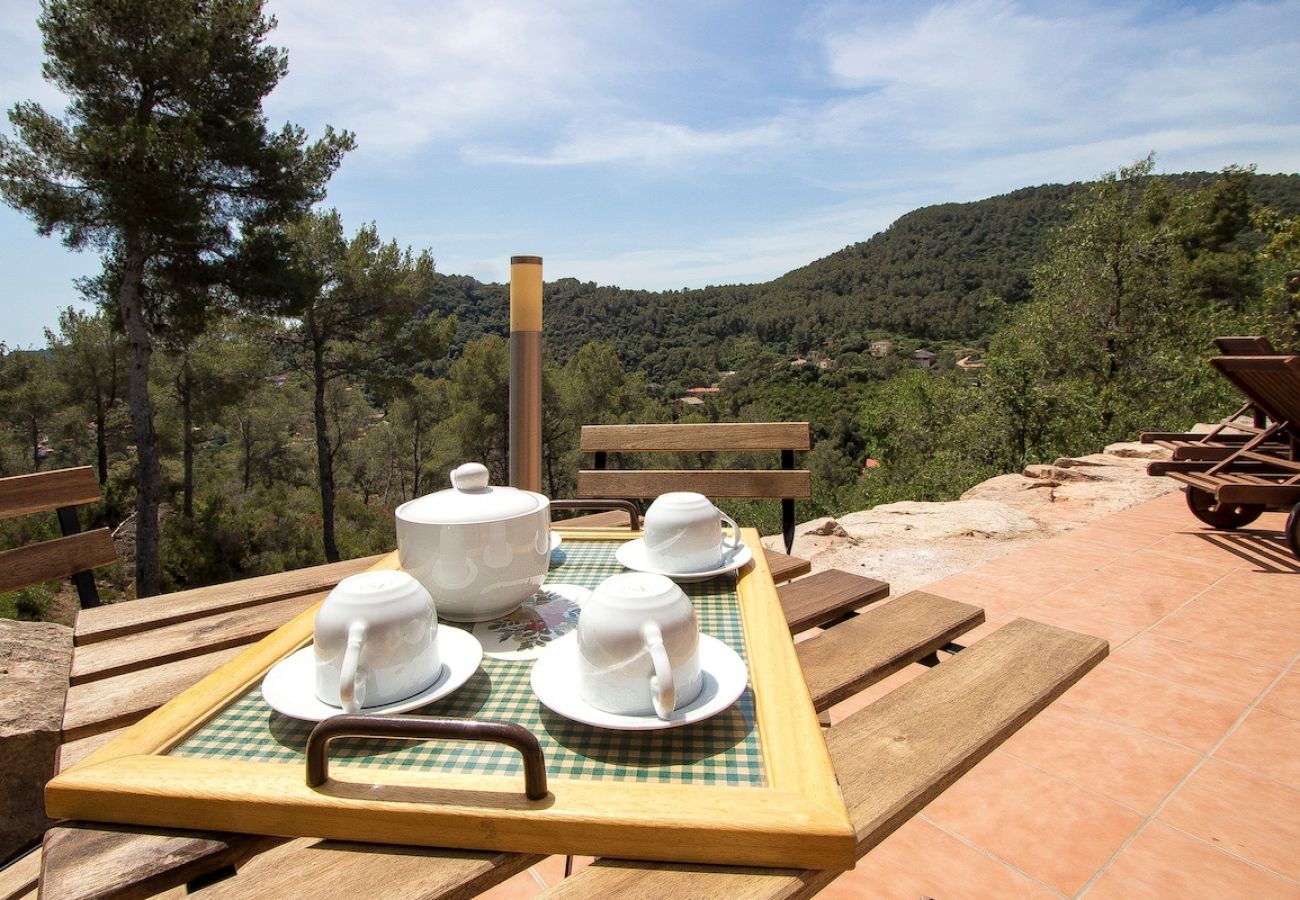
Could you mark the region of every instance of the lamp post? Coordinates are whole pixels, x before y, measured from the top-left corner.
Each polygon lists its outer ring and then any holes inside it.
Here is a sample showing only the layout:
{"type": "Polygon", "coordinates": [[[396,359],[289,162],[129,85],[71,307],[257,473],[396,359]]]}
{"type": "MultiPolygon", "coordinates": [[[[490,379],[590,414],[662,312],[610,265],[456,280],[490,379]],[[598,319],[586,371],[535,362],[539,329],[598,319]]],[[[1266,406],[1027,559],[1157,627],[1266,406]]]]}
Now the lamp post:
{"type": "Polygon", "coordinates": [[[512,486],[540,493],[542,481],[542,334],[542,258],[538,256],[511,256],[510,306],[509,439],[509,481],[512,486]]]}

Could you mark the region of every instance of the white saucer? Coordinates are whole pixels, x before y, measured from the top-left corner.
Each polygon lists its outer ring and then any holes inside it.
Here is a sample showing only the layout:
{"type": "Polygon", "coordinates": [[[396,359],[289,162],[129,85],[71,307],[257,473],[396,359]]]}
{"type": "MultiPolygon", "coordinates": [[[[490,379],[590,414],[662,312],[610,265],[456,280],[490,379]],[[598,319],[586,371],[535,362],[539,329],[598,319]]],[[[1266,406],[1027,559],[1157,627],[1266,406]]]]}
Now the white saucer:
{"type": "Polygon", "coordinates": [[[653,565],[646,559],[644,539],[639,538],[621,544],[616,550],[616,560],[626,568],[641,572],[664,575],[677,582],[697,582],[707,580],[725,574],[732,573],[752,561],[753,554],[747,545],[741,544],[738,550],[732,554],[725,565],[705,571],[693,572],[677,572],[667,571],[653,565]]]}
{"type": "Polygon", "coordinates": [[[748,674],[745,663],[736,652],[722,642],[708,635],[701,635],[699,644],[701,672],[704,681],[699,695],[689,704],[674,711],[670,719],[664,721],[655,715],[637,716],[609,713],[589,705],[578,693],[579,660],[576,633],[571,633],[552,643],[547,653],[535,662],[530,678],[533,691],[544,705],[563,717],[592,726],[617,730],[647,731],[674,728],[707,719],[731,707],[746,689],[748,674]]]}
{"type": "MultiPolygon", "coordinates": [[[[268,705],[281,714],[306,721],[318,721],[343,713],[342,709],[319,700],[315,694],[315,664],[313,647],[309,645],[283,659],[269,670],[262,683],[262,694],[268,705]]],[[[443,670],[432,686],[416,695],[393,703],[360,709],[362,714],[388,714],[410,711],[445,697],[463,685],[477,670],[482,658],[482,646],[470,633],[454,627],[440,626],[437,632],[438,648],[443,670]]]]}

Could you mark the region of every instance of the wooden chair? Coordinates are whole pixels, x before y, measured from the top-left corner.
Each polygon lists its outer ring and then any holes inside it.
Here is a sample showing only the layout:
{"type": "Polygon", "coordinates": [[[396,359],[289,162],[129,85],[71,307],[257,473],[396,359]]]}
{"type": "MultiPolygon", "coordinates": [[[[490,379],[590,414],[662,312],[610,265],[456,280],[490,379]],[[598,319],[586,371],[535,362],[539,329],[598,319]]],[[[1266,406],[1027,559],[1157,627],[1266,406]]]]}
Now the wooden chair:
{"type": "MultiPolygon", "coordinates": [[[[1253,403],[1248,401],[1235,411],[1220,421],[1208,433],[1144,432],[1139,439],[1145,443],[1153,443],[1170,450],[1174,460],[1222,460],[1268,427],[1267,415],[1253,403]],[[1250,425],[1242,420],[1250,416],[1250,425]]],[[[1261,336],[1220,336],[1213,340],[1222,356],[1261,356],[1275,354],[1275,350],[1268,338],[1261,336]]],[[[1277,443],[1270,439],[1270,445],[1277,443]]]]}
{"type": "MultiPolygon", "coordinates": [[[[808,575],[812,564],[791,554],[795,525],[795,500],[811,497],[811,477],[809,471],[795,468],[795,452],[811,449],[811,430],[807,422],[667,425],[586,425],[581,428],[580,450],[594,455],[593,468],[578,472],[578,502],[597,503],[617,502],[609,498],[646,500],[670,491],[694,491],[712,497],[781,500],[785,555],[770,550],[765,552],[792,634],[838,621],[863,606],[888,597],[889,585],[879,580],[835,570],[808,575]],[[713,469],[609,469],[610,454],[736,452],[781,452],[781,468],[761,470],[713,469]]],[[[555,528],[636,525],[636,519],[621,511],[560,521],[555,528]]]]}
{"type": "Polygon", "coordinates": [[[1290,510],[1284,534],[1293,553],[1300,559],[1300,356],[1264,355],[1256,356],[1225,356],[1212,359],[1211,364],[1240,390],[1250,404],[1262,412],[1272,423],[1221,459],[1174,460],[1149,464],[1148,474],[1166,475],[1187,485],[1188,506],[1199,519],[1216,528],[1232,529],[1251,523],[1266,509],[1290,510]]]}
{"type": "Polygon", "coordinates": [[[27,546],[0,552],[0,592],[8,592],[51,580],[71,577],[77,589],[82,608],[99,607],[100,601],[93,575],[93,569],[115,563],[117,558],[109,530],[104,528],[81,532],[76,509],[78,505],[100,500],[100,491],[93,467],[79,467],[0,478],[0,519],[52,511],[56,512],[63,537],[27,546]]]}

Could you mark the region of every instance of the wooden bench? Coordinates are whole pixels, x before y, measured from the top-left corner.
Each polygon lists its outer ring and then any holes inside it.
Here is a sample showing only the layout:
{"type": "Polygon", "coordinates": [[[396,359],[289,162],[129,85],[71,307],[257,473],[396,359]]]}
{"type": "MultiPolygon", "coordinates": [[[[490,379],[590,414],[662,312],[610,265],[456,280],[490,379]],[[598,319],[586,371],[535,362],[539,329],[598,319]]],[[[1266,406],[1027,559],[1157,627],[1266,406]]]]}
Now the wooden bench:
{"type": "Polygon", "coordinates": [[[651,499],[669,491],[692,491],[716,498],[780,499],[786,553],[793,552],[795,499],[811,499],[811,472],[794,468],[795,452],[811,450],[811,430],[808,422],[759,423],[624,425],[582,425],[579,451],[593,454],[595,468],[578,472],[578,498],[614,498],[651,499]],[[608,468],[610,454],[745,452],[769,452],[781,453],[781,469],[672,469],[636,470],[608,468]]]}
{"type": "Polygon", "coordinates": [[[117,558],[110,532],[106,527],[82,533],[77,516],[77,506],[100,500],[100,491],[93,467],[81,467],[0,478],[0,519],[52,511],[56,512],[63,537],[0,552],[0,594],[47,581],[71,577],[77,586],[81,607],[99,606],[100,600],[91,570],[116,562],[117,558]]]}
{"type": "MultiPolygon", "coordinates": [[[[811,476],[807,470],[794,469],[795,452],[811,449],[811,429],[807,422],[641,425],[586,425],[581,430],[580,451],[594,455],[594,468],[578,472],[578,494],[583,499],[612,498],[651,499],[668,491],[692,491],[718,498],[779,499],[782,505],[782,523],[786,554],[768,549],[765,554],[776,584],[793,634],[839,621],[860,608],[888,596],[888,585],[879,580],[842,572],[821,572],[790,584],[783,583],[810,573],[812,563],[791,555],[795,534],[795,500],[811,498],[811,476]],[[780,451],[782,469],[632,469],[609,469],[610,455],[652,453],[773,452],[780,451]]],[[[557,529],[580,527],[628,527],[627,513],[607,511],[555,523],[557,529]]]]}
{"type": "MultiPolygon", "coordinates": [[[[873,847],[1105,656],[1105,641],[1018,619],[828,730],[827,738],[858,837],[859,855],[873,847]]],[[[150,896],[197,880],[211,899],[300,896],[365,896],[370,900],[471,896],[545,859],[537,855],[408,848],[386,853],[385,848],[329,841],[69,824],[50,830],[45,841],[45,896],[62,898],[150,896]]],[[[798,644],[797,649],[815,709],[824,710],[910,664],[938,653],[959,635],[984,622],[979,608],[917,591],[869,609],[848,623],[798,644]]],[[[642,896],[717,894],[723,896],[804,896],[824,886],[836,873],[661,866],[602,860],[553,890],[561,896],[601,897],[624,889],[642,896]]],[[[59,766],[67,766],[112,737],[113,729],[142,712],[120,707],[162,667],[109,675],[87,684],[119,682],[93,702],[87,694],[70,699],[69,712],[80,709],[79,738],[64,746],[59,766]]],[[[194,616],[184,622],[200,645],[194,657],[214,666],[219,660],[203,646],[210,617],[194,616]]],[[[149,634],[149,622],[138,621],[89,647],[149,634]]],[[[99,614],[87,612],[87,628],[104,634],[99,614]]],[[[205,674],[198,665],[175,685],[205,674]]]]}

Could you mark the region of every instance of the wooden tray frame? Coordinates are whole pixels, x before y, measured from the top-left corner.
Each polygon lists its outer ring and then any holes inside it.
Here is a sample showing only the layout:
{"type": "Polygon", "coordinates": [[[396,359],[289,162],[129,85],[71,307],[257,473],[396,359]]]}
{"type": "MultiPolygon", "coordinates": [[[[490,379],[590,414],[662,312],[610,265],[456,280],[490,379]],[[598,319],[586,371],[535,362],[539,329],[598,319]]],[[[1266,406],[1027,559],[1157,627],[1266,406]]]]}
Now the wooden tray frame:
{"type": "MultiPolygon", "coordinates": [[[[550,794],[538,802],[524,798],[521,778],[454,774],[425,770],[364,770],[334,761],[326,784],[309,789],[302,765],[166,756],[169,750],[260,680],[274,663],[311,642],[316,606],[302,613],[49,782],[46,788],[47,813],[55,818],[386,843],[553,854],[577,854],[667,861],[830,869],[850,869],[855,863],[855,837],[756,530],[741,530],[754,555],[737,582],[766,781],[764,786],[713,786],[549,779],[550,794]]],[[[629,532],[594,529],[563,532],[571,540],[628,540],[629,532]]],[[[398,568],[396,552],[373,568],[398,568]]]]}

